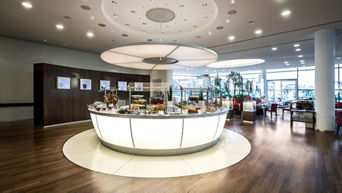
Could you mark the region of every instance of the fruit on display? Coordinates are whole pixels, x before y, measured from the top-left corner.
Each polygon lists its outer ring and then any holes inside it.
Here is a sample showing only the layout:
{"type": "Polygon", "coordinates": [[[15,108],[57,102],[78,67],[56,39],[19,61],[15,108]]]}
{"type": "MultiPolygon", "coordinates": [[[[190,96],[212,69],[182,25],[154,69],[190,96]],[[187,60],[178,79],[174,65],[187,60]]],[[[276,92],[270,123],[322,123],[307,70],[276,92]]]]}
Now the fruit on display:
{"type": "Polygon", "coordinates": [[[216,108],[214,107],[210,107],[205,111],[210,112],[216,112],[216,108]]]}
{"type": "Polygon", "coordinates": [[[198,110],[189,109],[188,112],[190,114],[194,114],[198,113],[198,110]]]}
{"type": "Polygon", "coordinates": [[[156,111],[164,111],[165,109],[165,105],[163,104],[158,104],[160,105],[156,105],[155,108],[156,111]]]}
{"type": "Polygon", "coordinates": [[[119,99],[119,97],[115,94],[107,94],[106,93],[105,98],[107,102],[107,104],[111,104],[116,105],[119,99]]]}
{"type": "Polygon", "coordinates": [[[146,105],[140,104],[132,104],[132,106],[137,107],[144,107],[146,105]]]}

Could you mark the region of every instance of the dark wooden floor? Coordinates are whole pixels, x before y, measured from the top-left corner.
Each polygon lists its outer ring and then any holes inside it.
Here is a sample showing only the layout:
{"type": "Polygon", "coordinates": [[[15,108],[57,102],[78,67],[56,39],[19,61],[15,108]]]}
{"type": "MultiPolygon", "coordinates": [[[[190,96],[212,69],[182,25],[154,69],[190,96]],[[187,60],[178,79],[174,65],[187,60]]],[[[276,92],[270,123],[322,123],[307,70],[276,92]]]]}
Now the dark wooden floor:
{"type": "Polygon", "coordinates": [[[152,179],[133,178],[114,176],[91,171],[80,167],[68,161],[62,154],[62,145],[67,139],[76,134],[92,127],[90,122],[44,129],[34,128],[33,121],[26,121],[0,124],[0,192],[42,192],[46,193],[57,192],[79,192],[83,193],[92,192],[123,192],[127,193],[136,192],[142,193],[163,192],[172,192],[176,193],[189,192],[206,192],[218,193],[223,192],[244,193],[253,192],[257,193],[286,192],[300,193],[309,192],[342,192],[342,138],[332,133],[315,132],[309,129],[305,129],[302,123],[295,123],[293,130],[290,129],[288,117],[283,120],[280,115],[277,119],[259,117],[255,125],[241,125],[238,118],[226,123],[226,127],[247,137],[252,145],[251,153],[242,161],[230,167],[215,172],[193,176],[176,178],[152,179]]]}

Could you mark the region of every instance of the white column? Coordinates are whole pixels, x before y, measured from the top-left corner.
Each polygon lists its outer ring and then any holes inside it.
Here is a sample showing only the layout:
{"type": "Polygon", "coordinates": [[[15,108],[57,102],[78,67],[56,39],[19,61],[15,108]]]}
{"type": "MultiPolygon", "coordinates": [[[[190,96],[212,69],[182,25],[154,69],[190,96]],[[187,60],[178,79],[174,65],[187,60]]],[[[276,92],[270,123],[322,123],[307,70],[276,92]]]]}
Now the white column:
{"type": "Polygon", "coordinates": [[[335,31],[332,29],[326,29],[315,32],[315,95],[316,99],[315,101],[317,122],[316,126],[319,131],[333,131],[335,128],[335,118],[334,105],[335,101],[334,94],[334,80],[335,52],[335,31]]]}
{"type": "Polygon", "coordinates": [[[263,90],[265,98],[266,104],[268,99],[267,92],[267,82],[266,77],[267,79],[266,75],[266,71],[264,68],[262,71],[262,77],[264,82],[263,83],[263,88],[264,86],[263,90]]]}
{"type": "Polygon", "coordinates": [[[151,83],[156,82],[168,83],[169,86],[172,85],[173,81],[173,70],[152,70],[150,73],[150,77],[151,83]]]}

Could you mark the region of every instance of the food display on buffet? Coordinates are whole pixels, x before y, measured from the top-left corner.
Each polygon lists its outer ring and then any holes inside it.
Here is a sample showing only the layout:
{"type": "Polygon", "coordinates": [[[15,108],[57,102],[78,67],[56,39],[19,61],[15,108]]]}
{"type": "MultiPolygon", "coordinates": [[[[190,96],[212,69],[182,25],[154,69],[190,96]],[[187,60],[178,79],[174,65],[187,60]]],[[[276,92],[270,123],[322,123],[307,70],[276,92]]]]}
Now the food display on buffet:
{"type": "Polygon", "coordinates": [[[90,105],[88,105],[88,110],[95,110],[95,112],[102,112],[115,114],[138,115],[157,115],[164,116],[194,114],[209,114],[229,108],[230,104],[225,101],[218,104],[218,98],[214,98],[211,90],[209,88],[205,89],[201,88],[198,89],[184,88],[172,92],[175,93],[180,92],[180,98],[175,98],[176,101],[167,101],[172,100],[172,96],[168,97],[171,99],[166,99],[165,96],[168,96],[171,89],[167,86],[158,88],[154,87],[149,90],[147,84],[149,83],[144,83],[144,91],[137,91],[132,87],[129,86],[129,98],[125,101],[129,104],[121,106],[118,103],[119,98],[116,92],[109,92],[104,94],[104,102],[97,101],[90,105]]]}

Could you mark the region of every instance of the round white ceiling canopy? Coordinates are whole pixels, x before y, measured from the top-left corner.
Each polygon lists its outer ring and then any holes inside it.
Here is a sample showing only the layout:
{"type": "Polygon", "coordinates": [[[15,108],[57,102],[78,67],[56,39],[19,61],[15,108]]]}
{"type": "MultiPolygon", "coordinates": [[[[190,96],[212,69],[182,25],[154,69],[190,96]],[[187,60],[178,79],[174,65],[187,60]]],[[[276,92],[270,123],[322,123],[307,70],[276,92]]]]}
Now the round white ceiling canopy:
{"type": "Polygon", "coordinates": [[[260,64],[265,62],[265,60],[263,59],[236,59],[234,60],[227,60],[214,63],[207,65],[207,67],[214,68],[230,68],[239,67],[250,66],[260,64]]]}
{"type": "Polygon", "coordinates": [[[139,33],[143,35],[150,34],[160,34],[162,30],[163,35],[177,35],[195,31],[206,28],[210,24],[216,20],[218,13],[218,8],[214,0],[199,1],[197,0],[175,1],[165,0],[131,0],[127,1],[111,0],[102,0],[101,5],[101,9],[103,14],[107,20],[117,27],[124,30],[139,33]]]}
{"type": "Polygon", "coordinates": [[[167,42],[154,43],[152,42],[144,42],[142,43],[128,44],[112,48],[102,52],[100,56],[102,60],[108,63],[123,67],[139,69],[150,70],[167,70],[181,68],[196,67],[200,67],[216,62],[218,57],[217,53],[209,49],[203,47],[192,45],[167,42]]]}

